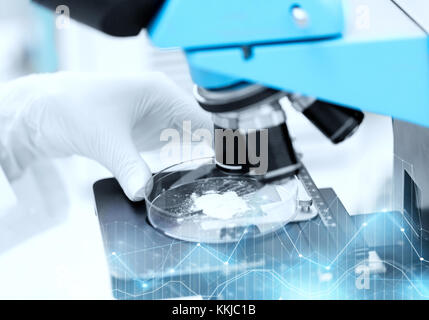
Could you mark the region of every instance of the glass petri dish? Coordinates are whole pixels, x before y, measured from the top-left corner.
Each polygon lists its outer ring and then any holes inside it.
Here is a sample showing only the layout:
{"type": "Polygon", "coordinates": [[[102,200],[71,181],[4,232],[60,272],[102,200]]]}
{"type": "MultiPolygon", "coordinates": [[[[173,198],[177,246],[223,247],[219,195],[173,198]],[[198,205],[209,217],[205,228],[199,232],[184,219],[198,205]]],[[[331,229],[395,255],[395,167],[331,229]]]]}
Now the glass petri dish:
{"type": "Polygon", "coordinates": [[[167,168],[153,176],[146,186],[145,198],[149,222],[152,226],[166,235],[176,239],[193,242],[210,243],[222,243],[235,242],[245,238],[253,238],[265,235],[277,230],[295,218],[297,211],[298,183],[296,176],[272,183],[264,183],[252,176],[225,172],[217,168],[215,158],[204,158],[183,162],[167,168]]]}

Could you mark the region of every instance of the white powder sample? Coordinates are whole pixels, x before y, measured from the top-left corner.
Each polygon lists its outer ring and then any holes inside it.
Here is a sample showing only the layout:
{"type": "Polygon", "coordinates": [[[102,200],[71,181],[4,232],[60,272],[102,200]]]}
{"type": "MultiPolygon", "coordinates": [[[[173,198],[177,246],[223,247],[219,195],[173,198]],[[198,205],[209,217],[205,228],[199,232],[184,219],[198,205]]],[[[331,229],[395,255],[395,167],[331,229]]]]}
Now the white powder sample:
{"type": "Polygon", "coordinates": [[[197,211],[202,210],[204,214],[212,218],[218,219],[225,220],[233,218],[237,214],[246,212],[249,208],[246,203],[236,192],[231,191],[221,194],[213,193],[209,193],[199,196],[194,196],[192,197],[194,201],[193,209],[197,211]]]}

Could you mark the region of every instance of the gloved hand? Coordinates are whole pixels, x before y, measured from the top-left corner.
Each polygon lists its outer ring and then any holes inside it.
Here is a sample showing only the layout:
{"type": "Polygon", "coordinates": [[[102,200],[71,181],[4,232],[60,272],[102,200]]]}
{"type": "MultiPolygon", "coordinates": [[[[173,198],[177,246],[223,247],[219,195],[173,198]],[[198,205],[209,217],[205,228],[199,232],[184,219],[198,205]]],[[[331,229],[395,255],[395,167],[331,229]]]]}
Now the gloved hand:
{"type": "Polygon", "coordinates": [[[165,76],[159,73],[152,73],[141,75],[121,75],[74,73],[49,74],[33,75],[10,82],[0,87],[0,154],[0,163],[10,179],[16,177],[32,162],[43,157],[62,157],[77,154],[96,160],[109,169],[118,180],[127,196],[132,200],[142,200],[144,187],[151,175],[149,168],[138,152],[145,151],[161,146],[160,135],[163,129],[169,128],[182,129],[183,120],[191,120],[192,130],[200,128],[211,128],[210,116],[198,106],[192,97],[185,94],[165,76]]]}

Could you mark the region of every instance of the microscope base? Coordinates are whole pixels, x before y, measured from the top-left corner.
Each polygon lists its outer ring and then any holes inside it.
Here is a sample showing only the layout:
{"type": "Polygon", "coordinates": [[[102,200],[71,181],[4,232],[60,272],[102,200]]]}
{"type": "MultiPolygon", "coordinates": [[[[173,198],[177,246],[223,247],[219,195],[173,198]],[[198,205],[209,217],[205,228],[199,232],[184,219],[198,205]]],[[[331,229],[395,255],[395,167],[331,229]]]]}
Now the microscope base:
{"type": "MultiPolygon", "coordinates": [[[[145,202],[133,203],[126,198],[115,179],[105,179],[93,185],[98,215],[110,271],[114,296],[119,299],[167,299],[192,296],[207,299],[299,299],[303,298],[364,299],[384,298],[389,299],[420,299],[429,297],[422,286],[428,273],[425,262],[420,260],[408,239],[414,240],[400,213],[396,212],[357,216],[349,215],[332,189],[321,189],[320,194],[329,205],[331,226],[327,228],[319,216],[311,220],[287,224],[283,229],[260,238],[243,240],[237,243],[212,245],[178,241],[161,234],[147,222],[145,202]]],[[[426,250],[420,246],[421,254],[426,250]]]]}

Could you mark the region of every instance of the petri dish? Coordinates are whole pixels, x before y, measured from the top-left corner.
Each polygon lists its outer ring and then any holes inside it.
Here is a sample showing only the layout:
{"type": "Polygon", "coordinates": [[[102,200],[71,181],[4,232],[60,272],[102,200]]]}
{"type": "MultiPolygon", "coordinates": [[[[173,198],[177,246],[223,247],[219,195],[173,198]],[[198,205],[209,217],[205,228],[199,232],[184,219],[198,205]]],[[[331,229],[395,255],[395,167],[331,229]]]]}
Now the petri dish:
{"type": "Polygon", "coordinates": [[[145,199],[149,222],[155,228],[170,237],[185,241],[207,243],[222,243],[235,242],[245,238],[256,238],[274,232],[295,218],[297,214],[298,182],[296,176],[272,183],[265,183],[253,176],[226,172],[218,168],[214,158],[204,158],[180,163],[167,168],[154,175],[147,185],[145,191],[145,199]]]}

